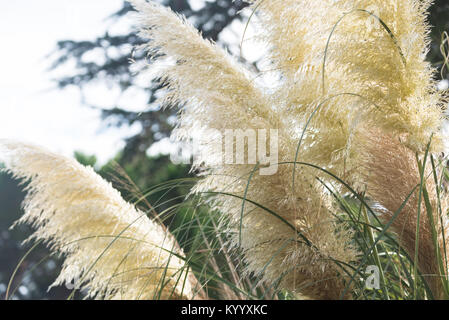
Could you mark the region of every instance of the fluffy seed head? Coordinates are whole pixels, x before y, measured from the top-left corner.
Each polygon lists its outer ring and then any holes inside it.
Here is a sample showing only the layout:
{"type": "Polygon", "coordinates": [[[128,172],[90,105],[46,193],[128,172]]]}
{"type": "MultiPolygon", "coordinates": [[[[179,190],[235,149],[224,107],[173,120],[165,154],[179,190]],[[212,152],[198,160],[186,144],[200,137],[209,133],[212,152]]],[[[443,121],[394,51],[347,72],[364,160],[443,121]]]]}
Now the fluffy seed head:
{"type": "Polygon", "coordinates": [[[183,254],[172,235],[161,226],[147,217],[147,215],[122,199],[121,194],[89,167],[84,167],[75,160],[60,156],[38,147],[13,141],[2,141],[0,143],[1,160],[6,162],[7,171],[26,183],[27,195],[23,204],[24,214],[18,222],[32,225],[36,229],[30,239],[45,241],[53,252],[65,257],[62,271],[53,285],[73,283],[88,291],[89,297],[108,299],[146,299],[193,298],[195,294],[195,279],[181,258],[183,254]]]}
{"type": "Polygon", "coordinates": [[[318,146],[311,152],[319,165],[337,168],[341,175],[345,170],[344,161],[355,153],[350,143],[357,128],[365,119],[372,120],[385,131],[404,136],[404,143],[414,150],[423,152],[433,133],[432,151],[440,152],[444,138],[441,131],[444,105],[433,78],[434,70],[425,59],[429,47],[427,13],[431,1],[405,0],[326,0],[322,1],[292,0],[254,0],[254,6],[260,14],[260,38],[271,47],[270,58],[283,76],[283,80],[278,87],[277,98],[288,116],[297,120],[297,126],[301,127],[319,105],[318,111],[311,122],[309,140],[318,146]]]}

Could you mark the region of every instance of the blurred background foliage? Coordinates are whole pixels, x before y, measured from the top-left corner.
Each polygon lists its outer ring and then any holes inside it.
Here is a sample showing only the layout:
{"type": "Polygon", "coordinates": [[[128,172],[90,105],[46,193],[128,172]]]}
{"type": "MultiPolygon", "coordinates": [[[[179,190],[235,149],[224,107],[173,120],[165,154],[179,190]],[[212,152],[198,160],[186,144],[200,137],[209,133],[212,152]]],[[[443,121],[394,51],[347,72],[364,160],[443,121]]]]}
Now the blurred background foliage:
{"type": "MultiPolygon", "coordinates": [[[[117,105],[111,108],[93,105],[89,107],[101,109],[104,126],[128,126],[139,124],[141,129],[138,133],[126,139],[126,145],[118,155],[104,166],[98,168],[95,156],[87,155],[77,152],[75,156],[79,162],[95,167],[102,176],[111,181],[120,190],[126,199],[139,205],[146,203],[151,204],[159,212],[166,210],[181,202],[189,189],[189,184],[181,183],[174,183],[168,188],[160,186],[167,182],[192,176],[189,166],[172,164],[167,156],[148,157],[147,151],[153,144],[169,136],[177,109],[163,109],[155,103],[161,86],[155,81],[148,82],[144,87],[136,81],[130,66],[130,58],[142,62],[146,58],[140,50],[135,52],[131,48],[143,42],[134,32],[124,34],[114,34],[106,33],[91,41],[76,41],[68,39],[57,43],[55,52],[51,54],[53,69],[70,64],[75,66],[70,73],[54,80],[60,89],[76,85],[81,91],[88,85],[94,82],[112,83],[119,86],[122,92],[135,88],[142,90],[147,94],[148,108],[142,112],[131,111],[125,106],[117,105]],[[106,59],[96,62],[83,58],[88,54],[93,52],[100,53],[106,59]]],[[[15,271],[15,276],[10,286],[10,299],[66,299],[71,291],[64,287],[53,288],[47,292],[48,287],[57,276],[60,265],[59,257],[49,257],[47,249],[42,245],[37,246],[26,259],[19,265],[21,259],[30,248],[30,244],[20,244],[32,231],[26,226],[18,226],[12,230],[8,229],[21,214],[20,204],[24,196],[20,186],[8,174],[0,174],[0,298],[4,298],[12,275],[15,271]]],[[[214,1],[205,1],[203,7],[192,6],[189,0],[159,0],[163,4],[184,15],[201,31],[204,37],[220,43],[224,47],[237,44],[224,42],[220,35],[236,20],[245,20],[238,12],[248,5],[243,1],[220,0],[214,1]]],[[[444,58],[440,51],[443,31],[449,31],[449,2],[445,0],[436,0],[431,10],[430,21],[433,26],[432,33],[432,44],[428,58],[438,69],[442,66],[444,58]]],[[[108,18],[114,24],[119,24],[132,9],[125,1],[122,8],[108,18]]],[[[176,224],[187,215],[191,214],[188,209],[184,209],[179,216],[168,216],[163,220],[167,225],[176,224]]],[[[184,239],[195,237],[191,233],[178,236],[184,239]]],[[[189,246],[190,240],[184,243],[189,246]]]]}

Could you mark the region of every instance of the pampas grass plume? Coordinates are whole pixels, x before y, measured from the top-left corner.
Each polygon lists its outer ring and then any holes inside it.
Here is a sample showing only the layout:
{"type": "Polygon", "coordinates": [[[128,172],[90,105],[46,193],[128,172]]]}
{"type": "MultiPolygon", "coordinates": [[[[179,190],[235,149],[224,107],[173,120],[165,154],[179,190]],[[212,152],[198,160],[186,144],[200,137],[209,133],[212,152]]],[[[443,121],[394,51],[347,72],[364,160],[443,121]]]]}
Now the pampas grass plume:
{"type": "Polygon", "coordinates": [[[28,223],[36,230],[29,240],[41,240],[48,244],[52,252],[65,258],[61,273],[52,286],[75,282],[88,292],[88,297],[106,299],[164,299],[195,298],[195,279],[182,258],[183,254],[172,235],[160,225],[147,217],[147,215],[122,199],[120,193],[98,175],[92,168],[83,166],[76,161],[50,152],[42,148],[13,141],[0,141],[1,160],[5,161],[7,170],[26,184],[27,195],[23,203],[24,214],[17,223],[28,223]]]}

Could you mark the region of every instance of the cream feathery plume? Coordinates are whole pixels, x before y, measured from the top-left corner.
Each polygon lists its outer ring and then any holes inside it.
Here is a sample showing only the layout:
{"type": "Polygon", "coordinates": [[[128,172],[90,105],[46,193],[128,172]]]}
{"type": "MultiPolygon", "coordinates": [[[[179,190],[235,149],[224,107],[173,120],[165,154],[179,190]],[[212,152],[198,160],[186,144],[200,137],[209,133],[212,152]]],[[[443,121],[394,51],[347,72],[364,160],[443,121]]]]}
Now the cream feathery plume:
{"type": "Polygon", "coordinates": [[[167,57],[169,61],[163,61],[159,74],[167,85],[169,92],[165,97],[165,103],[172,105],[180,104],[189,106],[182,110],[182,127],[187,130],[199,123],[203,126],[220,129],[229,128],[245,127],[248,120],[253,119],[253,123],[261,122],[262,127],[269,120],[274,126],[277,122],[276,115],[272,110],[266,97],[253,84],[250,77],[250,73],[237,63],[233,61],[225,51],[202,37],[196,29],[184,18],[176,14],[169,9],[158,4],[141,0],[130,0],[138,12],[137,18],[141,26],[140,36],[150,40],[145,47],[155,60],[163,60],[167,57]],[[223,116],[230,113],[234,114],[232,118],[223,116]]]}
{"type": "MultiPolygon", "coordinates": [[[[363,155],[364,159],[362,166],[365,171],[366,194],[387,210],[383,210],[380,219],[385,223],[389,222],[406,199],[411,195],[402,210],[391,225],[392,228],[398,236],[398,241],[412,259],[415,257],[416,233],[418,218],[418,210],[420,174],[415,153],[404,145],[396,138],[390,134],[383,133],[377,129],[369,129],[363,140],[358,142],[359,150],[363,155]]],[[[443,288],[441,278],[448,275],[448,265],[444,265],[444,275],[440,271],[431,229],[431,225],[428,218],[426,208],[422,199],[420,212],[418,264],[419,269],[436,299],[443,298],[443,288]]],[[[448,205],[447,194],[442,190],[440,196],[441,213],[439,209],[438,199],[430,161],[426,163],[425,183],[432,209],[433,219],[437,235],[441,258],[447,256],[449,252],[444,252],[445,248],[449,248],[448,236],[449,228],[449,219],[447,215],[448,205]]]]}
{"type": "Polygon", "coordinates": [[[416,151],[423,151],[433,134],[432,151],[441,151],[443,138],[441,130],[443,115],[443,102],[432,77],[434,70],[425,59],[429,44],[428,33],[427,10],[432,1],[404,0],[326,0],[320,1],[294,0],[262,0],[254,2],[254,7],[261,12],[262,39],[268,41],[272,48],[271,58],[284,76],[277,93],[279,103],[287,116],[298,120],[298,127],[303,127],[305,122],[319,105],[318,112],[314,115],[307,140],[317,146],[310,150],[310,157],[316,159],[316,164],[334,168],[338,174],[344,173],[345,159],[356,153],[350,144],[358,126],[365,119],[373,120],[386,131],[405,136],[404,143],[416,151]]]}
{"type": "MultiPolygon", "coordinates": [[[[314,41],[310,41],[309,36],[314,35],[315,41],[317,36],[324,36],[328,31],[328,21],[321,21],[325,11],[329,5],[328,1],[286,0],[250,0],[249,3],[253,3],[252,8],[258,17],[257,24],[259,32],[255,38],[261,41],[264,45],[268,46],[269,52],[268,58],[273,65],[275,70],[279,71],[285,78],[293,80],[301,67],[305,65],[319,49],[314,41]]],[[[330,19],[339,17],[337,11],[326,12],[331,15],[330,19]]]]}
{"type": "Polygon", "coordinates": [[[23,203],[24,214],[17,223],[28,223],[36,229],[30,240],[41,240],[48,244],[53,252],[65,257],[61,273],[52,286],[68,283],[74,283],[87,291],[89,297],[103,299],[192,299],[202,294],[196,279],[183,259],[183,253],[172,234],[132,205],[126,202],[110,183],[104,180],[90,167],[85,167],[73,159],[63,157],[36,146],[10,141],[0,140],[0,159],[6,163],[6,170],[26,184],[27,195],[23,203]]]}
{"type": "MultiPolygon", "coordinates": [[[[329,201],[322,191],[322,187],[315,179],[316,172],[307,168],[302,168],[295,173],[296,188],[292,188],[293,165],[279,165],[277,172],[272,175],[260,175],[258,171],[249,180],[249,175],[254,169],[254,164],[223,164],[222,149],[218,150],[211,147],[217,136],[203,134],[197,146],[200,150],[197,155],[195,165],[204,170],[205,177],[196,185],[194,191],[200,194],[214,192],[213,206],[230,220],[228,232],[231,238],[231,245],[242,249],[248,272],[253,274],[269,285],[289,289],[309,298],[338,299],[345,288],[345,278],[335,261],[348,264],[357,259],[357,251],[350,245],[351,233],[338,225],[330,210],[329,201]],[[259,205],[276,212],[278,216],[272,215],[259,205]],[[307,238],[309,243],[305,244],[298,232],[307,238]],[[242,202],[244,194],[250,202],[242,202]]],[[[218,129],[218,136],[224,136],[227,129],[253,130],[264,129],[266,134],[272,129],[278,130],[278,137],[270,136],[266,141],[269,146],[272,139],[278,139],[279,145],[276,162],[291,162],[295,156],[298,134],[292,134],[291,119],[279,117],[277,98],[268,96],[251,81],[247,71],[236,63],[221,49],[201,37],[189,23],[166,8],[143,1],[132,1],[138,11],[143,28],[141,35],[150,40],[147,47],[150,53],[177,61],[174,65],[162,69],[162,77],[168,86],[168,103],[182,103],[182,109],[174,136],[179,139],[193,138],[195,132],[206,133],[211,129],[218,129]]],[[[244,154],[250,155],[248,144],[245,144],[244,154]]],[[[256,161],[261,161],[258,154],[256,161]]]]}

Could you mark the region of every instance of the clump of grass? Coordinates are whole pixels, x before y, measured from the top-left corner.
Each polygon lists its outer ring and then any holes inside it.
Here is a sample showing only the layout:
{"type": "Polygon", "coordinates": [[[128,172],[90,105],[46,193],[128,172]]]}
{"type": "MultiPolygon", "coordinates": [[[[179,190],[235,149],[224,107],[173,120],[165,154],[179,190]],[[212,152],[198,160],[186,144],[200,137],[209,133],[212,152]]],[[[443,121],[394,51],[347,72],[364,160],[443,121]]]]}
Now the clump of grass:
{"type": "MultiPolygon", "coordinates": [[[[447,261],[446,241],[447,235],[443,220],[446,219],[442,197],[445,193],[449,175],[442,158],[436,161],[433,157],[427,162],[431,164],[426,173],[426,177],[422,177],[417,161],[415,167],[418,180],[404,198],[397,198],[399,206],[395,212],[385,213],[386,208],[382,206],[366,193],[359,194],[340,178],[329,173],[334,182],[330,183],[322,181],[318,174],[327,170],[307,163],[297,162],[298,169],[304,166],[313,167],[317,173],[316,180],[323,185],[335,201],[334,215],[342,226],[349,227],[353,230],[353,243],[360,249],[359,264],[349,265],[328,256],[340,274],[346,277],[346,292],[340,292],[341,298],[366,299],[427,299],[446,298],[448,294],[447,261]],[[431,227],[430,232],[419,238],[421,242],[427,242],[441,253],[436,254],[426,251],[418,254],[419,259],[428,259],[432,257],[435,261],[416,261],[409,243],[404,243],[403,235],[405,226],[403,221],[409,217],[416,220],[418,207],[411,204],[419,195],[421,187],[422,213],[421,223],[431,227]],[[376,266],[379,271],[379,289],[371,289],[366,286],[366,281],[369,274],[364,273],[368,266],[376,266]],[[437,266],[436,272],[432,273],[422,268],[430,264],[437,266]],[[428,189],[434,190],[437,202],[430,199],[428,189]],[[340,191],[339,184],[346,188],[345,192],[340,191]],[[426,183],[421,182],[428,179],[426,183]]],[[[159,214],[158,219],[162,222],[170,221],[168,229],[184,252],[183,257],[168,247],[166,251],[187,263],[185,267],[192,272],[205,293],[204,297],[215,299],[294,299],[304,297],[299,293],[286,290],[279,287],[283,274],[274,283],[261,282],[263,270],[258,274],[249,274],[244,272],[243,252],[238,249],[227,249],[230,237],[223,226],[230,222],[217,210],[212,210],[205,200],[214,193],[200,197],[192,196],[181,203],[175,204],[159,214]]],[[[135,203],[137,205],[153,194],[182,186],[191,187],[195,184],[197,179],[181,179],[163,183],[141,193],[135,203]]],[[[156,212],[174,199],[161,199],[147,207],[148,214],[156,212]]],[[[249,199],[240,199],[261,207],[265,214],[282,219],[281,215],[249,199]]],[[[159,289],[154,292],[154,299],[164,298],[166,282],[162,276],[159,289]]],[[[124,261],[136,248],[132,246],[125,250],[120,260],[124,261]]],[[[306,245],[313,249],[313,243],[303,235],[297,237],[306,245]]],[[[267,257],[266,270],[276,257],[277,253],[267,257]]],[[[422,227],[413,223],[411,231],[422,232],[422,227]]],[[[108,279],[108,283],[122,274],[118,271],[108,279]]],[[[145,285],[136,298],[144,298],[145,285]]],[[[167,265],[161,269],[169,273],[171,268],[167,265]]],[[[16,288],[9,288],[9,297],[13,294],[16,288]]],[[[106,247],[103,254],[108,254],[112,247],[106,247]]],[[[225,197],[237,197],[231,194],[220,193],[225,197]]],[[[93,262],[100,257],[92,255],[93,262]]],[[[93,238],[101,237],[93,233],[93,238]]],[[[152,279],[148,273],[148,281],[152,279]]],[[[87,294],[86,288],[82,291],[87,294]]]]}
{"type": "MultiPolygon", "coordinates": [[[[206,139],[200,143],[200,155],[192,167],[203,174],[194,185],[188,199],[181,204],[168,205],[172,198],[148,205],[152,218],[144,221],[171,239],[170,246],[158,245],[166,266],[157,263],[158,277],[143,272],[139,261],[134,261],[139,281],[118,271],[141,242],[128,247],[120,241],[134,223],[122,224],[114,212],[105,211],[117,220],[121,230],[99,253],[93,245],[85,257],[94,258],[91,265],[74,254],[68,261],[62,278],[72,279],[71,265],[80,265],[88,292],[94,296],[121,297],[144,298],[214,298],[235,299],[288,298],[338,299],[449,299],[447,251],[447,172],[443,160],[436,157],[442,149],[443,94],[435,90],[434,71],[425,60],[423,53],[428,45],[426,14],[430,1],[404,0],[397,1],[371,0],[379,12],[369,12],[367,3],[345,0],[325,0],[317,2],[290,0],[267,0],[253,1],[263,27],[260,37],[269,48],[269,58],[280,74],[280,82],[273,92],[257,86],[251,79],[253,75],[214,44],[204,39],[187,21],[161,6],[143,1],[133,0],[142,26],[141,35],[150,40],[145,47],[156,63],[168,57],[174,63],[161,65],[161,78],[168,90],[162,103],[182,105],[174,137],[184,141],[213,128],[221,132],[231,129],[278,129],[278,172],[267,177],[259,174],[266,164],[259,157],[256,164],[221,164],[221,152],[211,149],[211,141],[206,139]],[[366,289],[367,266],[378,270],[379,287],[366,289]],[[103,265],[103,269],[98,267],[104,257],[120,259],[113,272],[103,265]],[[111,287],[109,279],[118,277],[129,280],[111,287]],[[371,17],[380,27],[363,28],[371,17]],[[91,272],[94,267],[101,276],[103,288],[91,272]],[[162,223],[172,217],[172,224],[165,230],[162,223]],[[167,208],[158,213],[159,205],[167,208]],[[149,285],[157,289],[148,292],[149,285]]],[[[48,189],[58,195],[58,188],[39,177],[46,172],[30,171],[19,165],[18,175],[32,180],[31,201],[35,195],[47,218],[38,217],[32,205],[27,207],[28,223],[37,220],[38,238],[55,239],[59,249],[63,242],[57,228],[66,225],[65,221],[51,216],[53,199],[48,189]]],[[[148,195],[187,182],[180,180],[158,186],[139,196],[137,202],[144,201],[148,195]]],[[[77,213],[69,205],[72,199],[60,195],[59,212],[77,213]]],[[[139,211],[117,199],[130,217],[139,211]]],[[[91,231],[85,221],[77,220],[79,229],[91,231]]],[[[91,234],[95,240],[103,236],[91,234]]],[[[77,192],[70,189],[75,200],[77,192]]],[[[85,216],[95,221],[95,215],[85,216]]]]}

